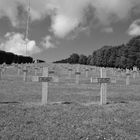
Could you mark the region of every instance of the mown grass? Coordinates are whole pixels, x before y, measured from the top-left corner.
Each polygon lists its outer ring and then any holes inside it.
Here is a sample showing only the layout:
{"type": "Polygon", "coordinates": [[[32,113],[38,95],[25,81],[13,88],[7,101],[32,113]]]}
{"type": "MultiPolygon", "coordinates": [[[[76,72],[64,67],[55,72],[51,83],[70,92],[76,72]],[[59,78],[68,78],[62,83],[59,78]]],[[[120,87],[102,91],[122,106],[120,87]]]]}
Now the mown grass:
{"type": "Polygon", "coordinates": [[[41,83],[34,83],[30,81],[26,82],[22,82],[22,78],[5,76],[3,78],[0,82],[0,139],[5,140],[140,140],[140,89],[139,85],[140,81],[140,77],[135,80],[130,80],[132,81],[130,86],[125,86],[125,78],[123,77],[115,84],[109,84],[108,89],[107,96],[108,104],[103,106],[99,105],[100,96],[100,85],[96,84],[88,84],[88,80],[77,85],[73,81],[69,83],[69,81],[65,80],[66,76],[59,72],[59,76],[66,82],[54,83],[49,84],[48,105],[42,106],[39,104],[41,100],[41,83]]]}

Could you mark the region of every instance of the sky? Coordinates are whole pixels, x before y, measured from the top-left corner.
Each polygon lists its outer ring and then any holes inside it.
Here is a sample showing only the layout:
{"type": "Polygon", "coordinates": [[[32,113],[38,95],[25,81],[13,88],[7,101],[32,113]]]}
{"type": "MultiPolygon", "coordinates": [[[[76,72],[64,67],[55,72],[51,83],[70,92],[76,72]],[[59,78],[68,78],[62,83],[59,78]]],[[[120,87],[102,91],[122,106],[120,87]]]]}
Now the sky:
{"type": "Polygon", "coordinates": [[[96,50],[106,45],[110,45],[115,46],[128,42],[130,38],[135,36],[140,35],[140,0],[0,0],[0,49],[8,52],[12,52],[18,55],[30,56],[34,58],[41,59],[45,60],[46,62],[50,62],[62,59],[67,58],[74,53],[89,55],[91,55],[95,49],[96,50]],[[27,27],[27,19],[29,19],[28,26],[29,26],[28,35],[26,31],[27,27]]]}

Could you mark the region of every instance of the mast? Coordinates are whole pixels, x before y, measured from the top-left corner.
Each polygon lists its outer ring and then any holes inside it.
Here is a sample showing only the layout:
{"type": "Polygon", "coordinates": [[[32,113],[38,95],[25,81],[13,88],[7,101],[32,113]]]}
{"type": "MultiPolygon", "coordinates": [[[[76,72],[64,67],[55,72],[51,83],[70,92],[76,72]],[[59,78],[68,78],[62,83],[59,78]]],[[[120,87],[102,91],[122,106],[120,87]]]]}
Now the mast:
{"type": "Polygon", "coordinates": [[[27,14],[27,19],[26,23],[27,21],[26,26],[26,31],[25,36],[26,48],[26,52],[25,53],[27,57],[27,51],[28,43],[29,29],[30,15],[30,0],[28,0],[27,14]]]}

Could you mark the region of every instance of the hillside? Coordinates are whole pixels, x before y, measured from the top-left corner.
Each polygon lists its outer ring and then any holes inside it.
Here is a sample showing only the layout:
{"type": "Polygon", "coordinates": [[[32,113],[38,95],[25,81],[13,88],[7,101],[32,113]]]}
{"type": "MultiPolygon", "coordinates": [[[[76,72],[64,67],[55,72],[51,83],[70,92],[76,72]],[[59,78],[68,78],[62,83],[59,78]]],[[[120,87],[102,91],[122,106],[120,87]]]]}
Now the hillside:
{"type": "MultiPolygon", "coordinates": [[[[0,50],[0,64],[7,63],[5,64],[19,63],[33,63],[34,61],[35,60],[31,57],[30,56],[26,57],[21,55],[17,55],[9,52],[7,52],[0,50]]],[[[45,62],[42,60],[37,60],[37,62],[45,62]]]]}
{"type": "Polygon", "coordinates": [[[75,54],[75,53],[70,56],[69,58],[54,62],[55,63],[69,63],[74,64],[78,63],[82,64],[91,65],[107,67],[112,67],[127,68],[131,68],[134,66],[138,66],[136,67],[140,68],[140,36],[138,36],[133,38],[128,42],[128,43],[117,46],[104,46],[101,48],[95,51],[90,55],[88,56],[75,54]]]}

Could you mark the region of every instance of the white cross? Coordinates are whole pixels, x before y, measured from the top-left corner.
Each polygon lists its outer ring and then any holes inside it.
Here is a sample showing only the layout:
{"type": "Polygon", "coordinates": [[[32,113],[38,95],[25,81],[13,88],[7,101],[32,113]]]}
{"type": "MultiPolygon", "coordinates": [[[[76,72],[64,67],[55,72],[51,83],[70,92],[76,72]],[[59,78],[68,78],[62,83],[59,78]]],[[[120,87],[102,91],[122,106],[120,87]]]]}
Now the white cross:
{"type": "Polygon", "coordinates": [[[42,105],[46,105],[47,103],[48,91],[50,81],[51,82],[58,82],[58,79],[53,77],[51,77],[50,78],[49,73],[52,74],[52,71],[49,72],[48,67],[43,67],[43,72],[42,76],[33,76],[32,79],[33,82],[41,82],[42,84],[42,105]]]}
{"type": "Polygon", "coordinates": [[[100,84],[101,88],[100,89],[100,104],[103,105],[107,103],[107,94],[106,96],[107,92],[107,84],[112,83],[116,83],[116,79],[107,78],[106,75],[107,77],[106,73],[106,69],[104,68],[100,68],[100,73],[101,77],[99,78],[92,79],[92,83],[96,83],[100,84]]]}

